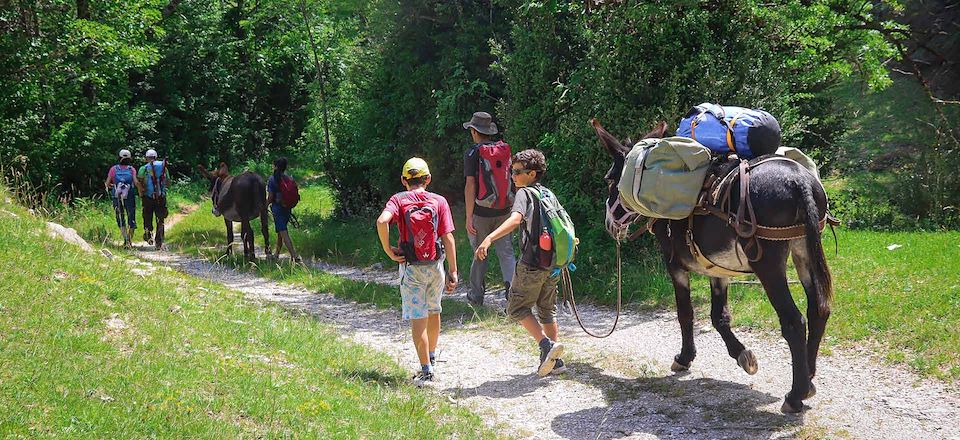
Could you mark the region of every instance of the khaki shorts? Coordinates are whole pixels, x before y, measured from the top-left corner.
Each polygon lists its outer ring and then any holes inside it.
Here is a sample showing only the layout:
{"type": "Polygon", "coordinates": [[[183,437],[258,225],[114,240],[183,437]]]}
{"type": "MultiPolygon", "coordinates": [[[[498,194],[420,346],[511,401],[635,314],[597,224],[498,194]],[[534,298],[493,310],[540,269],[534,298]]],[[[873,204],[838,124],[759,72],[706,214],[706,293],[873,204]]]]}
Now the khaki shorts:
{"type": "Polygon", "coordinates": [[[558,277],[550,277],[551,270],[536,268],[521,262],[517,264],[513,282],[510,287],[507,310],[508,316],[517,321],[533,315],[532,307],[537,306],[537,314],[541,324],[549,324],[556,321],[556,305],[558,277]]]}

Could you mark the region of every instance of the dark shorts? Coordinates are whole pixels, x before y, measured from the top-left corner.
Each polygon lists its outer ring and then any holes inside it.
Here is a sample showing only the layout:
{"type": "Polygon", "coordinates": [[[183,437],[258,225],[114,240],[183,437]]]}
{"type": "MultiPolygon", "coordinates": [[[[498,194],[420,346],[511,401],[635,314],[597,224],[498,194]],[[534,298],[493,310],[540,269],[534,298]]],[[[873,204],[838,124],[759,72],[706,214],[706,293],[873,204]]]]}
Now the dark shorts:
{"type": "Polygon", "coordinates": [[[275,228],[275,232],[283,232],[288,230],[287,226],[290,220],[292,211],[291,209],[285,208],[277,204],[272,204],[271,209],[273,216],[275,228]]]}
{"type": "Polygon", "coordinates": [[[521,262],[517,264],[515,274],[510,289],[507,308],[507,315],[514,320],[519,321],[533,315],[532,308],[536,306],[539,320],[541,324],[549,324],[556,321],[557,308],[556,303],[558,284],[558,277],[550,277],[551,270],[536,268],[521,262]]]}

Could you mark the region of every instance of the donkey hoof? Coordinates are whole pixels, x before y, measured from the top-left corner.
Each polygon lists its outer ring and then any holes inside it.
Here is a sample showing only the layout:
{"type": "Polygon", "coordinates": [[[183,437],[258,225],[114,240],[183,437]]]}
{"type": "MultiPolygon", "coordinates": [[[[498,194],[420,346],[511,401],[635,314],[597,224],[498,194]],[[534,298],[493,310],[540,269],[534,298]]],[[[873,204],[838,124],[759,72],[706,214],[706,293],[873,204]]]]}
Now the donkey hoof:
{"type": "Polygon", "coordinates": [[[738,357],[737,360],[738,365],[749,375],[754,375],[758,370],[758,362],[756,357],[752,351],[748,349],[743,351],[738,357]]]}
{"type": "Polygon", "coordinates": [[[803,402],[800,402],[796,405],[791,404],[786,398],[782,406],[781,405],[781,410],[783,413],[794,414],[801,412],[804,408],[803,402]]]}
{"type": "Polygon", "coordinates": [[[685,365],[679,362],[679,360],[675,357],[673,362],[671,366],[671,370],[674,372],[686,371],[689,370],[690,366],[689,364],[685,365]]]}
{"type": "Polygon", "coordinates": [[[804,400],[809,399],[815,396],[817,392],[815,385],[811,382],[809,386],[809,390],[804,398],[804,400]]]}

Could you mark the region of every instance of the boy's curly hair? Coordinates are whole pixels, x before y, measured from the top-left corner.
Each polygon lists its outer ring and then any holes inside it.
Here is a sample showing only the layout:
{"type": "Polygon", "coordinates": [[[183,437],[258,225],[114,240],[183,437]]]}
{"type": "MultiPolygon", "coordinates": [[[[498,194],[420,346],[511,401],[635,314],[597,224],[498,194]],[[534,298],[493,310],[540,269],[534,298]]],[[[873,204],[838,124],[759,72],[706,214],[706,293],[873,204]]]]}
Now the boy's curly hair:
{"type": "Polygon", "coordinates": [[[513,155],[512,160],[515,163],[519,163],[526,169],[536,171],[536,181],[539,182],[546,171],[546,162],[545,157],[541,151],[534,149],[526,149],[513,155]]]}

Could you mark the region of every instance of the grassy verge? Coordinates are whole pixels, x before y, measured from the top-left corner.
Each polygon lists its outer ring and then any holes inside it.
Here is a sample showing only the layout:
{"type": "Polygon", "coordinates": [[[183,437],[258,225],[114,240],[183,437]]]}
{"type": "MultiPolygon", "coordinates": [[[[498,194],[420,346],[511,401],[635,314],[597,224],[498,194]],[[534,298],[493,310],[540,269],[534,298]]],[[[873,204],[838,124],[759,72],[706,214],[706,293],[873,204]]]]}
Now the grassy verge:
{"type": "MultiPolygon", "coordinates": [[[[825,343],[826,350],[835,345],[866,343],[878,346],[889,360],[910,365],[923,373],[950,380],[960,379],[960,335],[954,330],[960,323],[960,232],[879,232],[838,229],[840,252],[834,257],[832,236],[828,234],[823,240],[835,281],[835,303],[825,343]],[[903,246],[892,250],[886,249],[892,243],[903,246]]],[[[303,200],[297,210],[302,226],[291,230],[295,243],[305,254],[344,264],[364,266],[379,262],[391,267],[380,250],[371,218],[343,220],[330,217],[334,202],[328,191],[320,186],[303,188],[303,200]]],[[[637,305],[673,306],[673,289],[653,250],[652,237],[648,235],[624,248],[624,299],[637,305]]],[[[615,262],[609,237],[585,237],[574,278],[579,294],[603,302],[611,302],[615,289],[615,262]]],[[[353,282],[313,271],[273,265],[256,268],[264,275],[388,307],[398,307],[399,300],[396,289],[353,282]]],[[[171,242],[182,246],[184,251],[203,253],[214,259],[224,239],[222,221],[209,215],[209,206],[205,205],[174,228],[171,242]]],[[[762,289],[749,285],[733,285],[731,289],[731,305],[736,325],[776,329],[779,323],[762,289]]],[[[702,320],[708,320],[709,289],[706,277],[694,276],[692,281],[694,301],[700,306],[702,320]]],[[[457,237],[459,266],[464,278],[468,272],[471,252],[465,234],[458,232],[457,237]]],[[[805,297],[799,284],[791,284],[792,290],[801,310],[805,310],[805,297]]],[[[450,301],[450,312],[469,314],[473,311],[462,303],[450,301]]],[[[499,276],[494,263],[487,282],[493,285],[499,276]]],[[[463,213],[455,212],[458,231],[462,230],[463,213]]],[[[795,280],[795,273],[790,268],[789,276],[795,280]]]]}
{"type": "MultiPolygon", "coordinates": [[[[77,230],[80,235],[90,242],[103,244],[109,241],[117,241],[121,240],[116,223],[114,211],[108,197],[95,196],[95,197],[76,199],[72,206],[60,208],[53,213],[54,221],[67,225],[77,230]]],[[[186,207],[198,203],[206,188],[204,182],[181,181],[173,184],[168,193],[168,209],[171,215],[182,210],[186,207]]],[[[142,202],[138,197],[137,202],[137,236],[143,233],[142,202]]]]}
{"type": "MultiPolygon", "coordinates": [[[[332,275],[313,269],[278,262],[264,261],[248,266],[239,252],[227,257],[222,256],[226,237],[223,220],[210,214],[210,201],[204,201],[198,210],[181,220],[168,234],[168,243],[182,252],[201,255],[208,259],[222,262],[238,268],[247,268],[262,276],[319,291],[330,292],[340,297],[371,304],[378,307],[399,309],[401,304],[397,288],[355,281],[332,275]]],[[[372,244],[369,239],[369,230],[362,234],[358,232],[363,225],[357,222],[352,225],[357,229],[352,232],[345,228],[330,230],[317,225],[329,225],[327,218],[333,207],[333,201],[326,189],[318,186],[301,187],[302,200],[296,211],[301,226],[290,228],[291,236],[299,253],[306,256],[314,255],[327,261],[343,264],[366,266],[379,262],[388,267],[396,267],[385,257],[379,258],[374,251],[381,252],[374,231],[372,244]],[[341,241],[333,237],[339,235],[341,241]]],[[[497,314],[489,308],[474,308],[462,302],[444,299],[442,303],[445,315],[459,317],[480,322],[490,322],[497,314]]],[[[257,249],[262,249],[263,243],[258,219],[253,224],[257,249]]],[[[276,247],[276,237],[271,223],[270,230],[272,247],[276,247]]],[[[465,242],[466,250],[458,249],[460,255],[469,254],[469,244],[465,242]]]]}
{"type": "MultiPolygon", "coordinates": [[[[841,230],[837,231],[840,245],[839,255],[832,255],[833,243],[829,233],[824,242],[834,279],[835,299],[826,337],[828,345],[847,342],[869,341],[885,348],[884,354],[888,360],[906,363],[924,373],[950,380],[960,379],[960,333],[956,330],[960,322],[960,232],[884,232],[841,230]]],[[[774,312],[761,288],[737,285],[731,288],[732,304],[736,324],[772,327],[779,325],[774,312]]],[[[799,285],[790,285],[801,310],[805,310],[805,297],[799,285]]]]}
{"type": "Polygon", "coordinates": [[[338,337],[335,331],[309,317],[294,317],[274,307],[256,307],[244,302],[240,294],[160,268],[146,277],[133,273],[128,264],[85,253],[57,240],[41,240],[43,223],[12,204],[3,204],[0,213],[0,429],[0,435],[19,437],[91,437],[95,438],[164,437],[188,438],[285,437],[302,436],[336,438],[402,437],[417,438],[490,437],[477,417],[445,403],[441,397],[409,388],[405,372],[384,355],[374,353],[338,337]]]}

